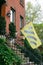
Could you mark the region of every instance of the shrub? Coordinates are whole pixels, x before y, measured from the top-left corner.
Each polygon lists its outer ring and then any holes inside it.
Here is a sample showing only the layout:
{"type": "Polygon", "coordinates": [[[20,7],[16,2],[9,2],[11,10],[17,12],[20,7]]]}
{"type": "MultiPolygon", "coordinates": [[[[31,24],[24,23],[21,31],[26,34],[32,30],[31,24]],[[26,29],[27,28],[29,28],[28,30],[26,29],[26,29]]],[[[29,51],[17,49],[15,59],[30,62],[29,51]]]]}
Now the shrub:
{"type": "Polygon", "coordinates": [[[1,6],[7,1],[4,0],[0,0],[0,6],[1,6]]]}
{"type": "Polygon", "coordinates": [[[10,23],[9,25],[9,29],[10,33],[9,31],[11,37],[14,38],[15,36],[16,28],[14,24],[15,23],[10,23]]]}
{"type": "Polygon", "coordinates": [[[6,28],[5,30],[6,26],[6,22],[4,17],[0,16],[0,35],[4,35],[6,31],[6,28]]]}
{"type": "Polygon", "coordinates": [[[5,44],[4,40],[0,38],[0,65],[13,65],[14,62],[14,65],[16,64],[17,65],[21,65],[22,60],[21,59],[14,51],[5,44]]]}

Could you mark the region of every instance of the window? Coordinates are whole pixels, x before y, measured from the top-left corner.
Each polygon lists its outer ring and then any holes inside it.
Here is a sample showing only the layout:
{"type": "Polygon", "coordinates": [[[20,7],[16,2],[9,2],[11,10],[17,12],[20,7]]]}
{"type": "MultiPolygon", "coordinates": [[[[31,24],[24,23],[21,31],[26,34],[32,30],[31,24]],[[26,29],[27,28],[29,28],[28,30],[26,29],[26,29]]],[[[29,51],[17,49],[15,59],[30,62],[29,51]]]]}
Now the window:
{"type": "Polygon", "coordinates": [[[21,15],[20,18],[20,27],[21,29],[24,25],[23,21],[23,17],[21,15]]]}
{"type": "Polygon", "coordinates": [[[24,5],[24,0],[20,0],[20,3],[23,7],[24,5]]]}
{"type": "Polygon", "coordinates": [[[10,14],[10,22],[11,22],[15,23],[15,10],[12,8],[11,7],[10,14]]]}

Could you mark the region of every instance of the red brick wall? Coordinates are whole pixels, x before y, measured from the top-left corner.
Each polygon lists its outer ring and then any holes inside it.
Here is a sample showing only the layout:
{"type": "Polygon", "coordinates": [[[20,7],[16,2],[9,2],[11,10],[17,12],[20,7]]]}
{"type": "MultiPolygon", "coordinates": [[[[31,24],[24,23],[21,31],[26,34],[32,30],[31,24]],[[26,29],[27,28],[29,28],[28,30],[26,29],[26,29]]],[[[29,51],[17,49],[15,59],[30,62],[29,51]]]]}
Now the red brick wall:
{"type": "MultiPolygon", "coordinates": [[[[20,4],[20,0],[7,0],[6,5],[5,15],[6,21],[6,28],[7,34],[9,32],[8,28],[10,27],[8,26],[10,22],[10,17],[9,17],[6,15],[9,11],[10,13],[10,7],[14,8],[14,9],[16,12],[16,23],[15,21],[16,25],[16,30],[19,31],[20,31],[20,14],[23,18],[24,16],[24,24],[25,22],[25,7],[24,7],[20,4]]],[[[26,0],[24,0],[24,1],[25,1],[26,0]]]]}

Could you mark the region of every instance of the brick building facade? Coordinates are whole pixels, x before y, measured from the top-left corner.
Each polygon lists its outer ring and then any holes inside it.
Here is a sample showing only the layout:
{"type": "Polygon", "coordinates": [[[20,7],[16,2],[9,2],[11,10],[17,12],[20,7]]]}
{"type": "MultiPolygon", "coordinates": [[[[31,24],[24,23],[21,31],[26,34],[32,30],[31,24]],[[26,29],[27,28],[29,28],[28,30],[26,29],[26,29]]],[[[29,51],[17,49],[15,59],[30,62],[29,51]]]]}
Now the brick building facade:
{"type": "Polygon", "coordinates": [[[16,32],[17,30],[19,34],[21,32],[19,32],[22,27],[24,26],[25,22],[25,0],[6,0],[6,3],[3,4],[1,10],[1,15],[5,17],[6,21],[6,32],[9,33],[9,26],[10,22],[13,22],[16,26],[16,32]]]}

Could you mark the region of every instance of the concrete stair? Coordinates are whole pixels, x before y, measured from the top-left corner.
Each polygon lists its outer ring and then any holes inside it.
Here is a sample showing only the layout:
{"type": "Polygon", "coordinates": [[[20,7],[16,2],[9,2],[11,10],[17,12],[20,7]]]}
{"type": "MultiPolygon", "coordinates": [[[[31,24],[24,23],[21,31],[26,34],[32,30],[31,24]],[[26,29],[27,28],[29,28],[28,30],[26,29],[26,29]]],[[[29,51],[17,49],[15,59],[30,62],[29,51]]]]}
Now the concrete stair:
{"type": "Polygon", "coordinates": [[[23,55],[25,54],[20,52],[21,50],[16,48],[15,46],[13,49],[17,55],[21,58],[22,58],[23,62],[23,63],[28,62],[29,62],[29,58],[28,58],[23,55]]]}
{"type": "MultiPolygon", "coordinates": [[[[12,43],[8,45],[11,47],[9,48],[12,48],[15,52],[23,61],[21,65],[35,65],[34,62],[30,62],[29,59],[29,57],[25,57],[24,54],[25,53],[21,53],[21,49],[19,49],[16,47],[17,46],[12,43]]],[[[36,65],[37,65],[37,64],[36,63],[36,65]]]]}

